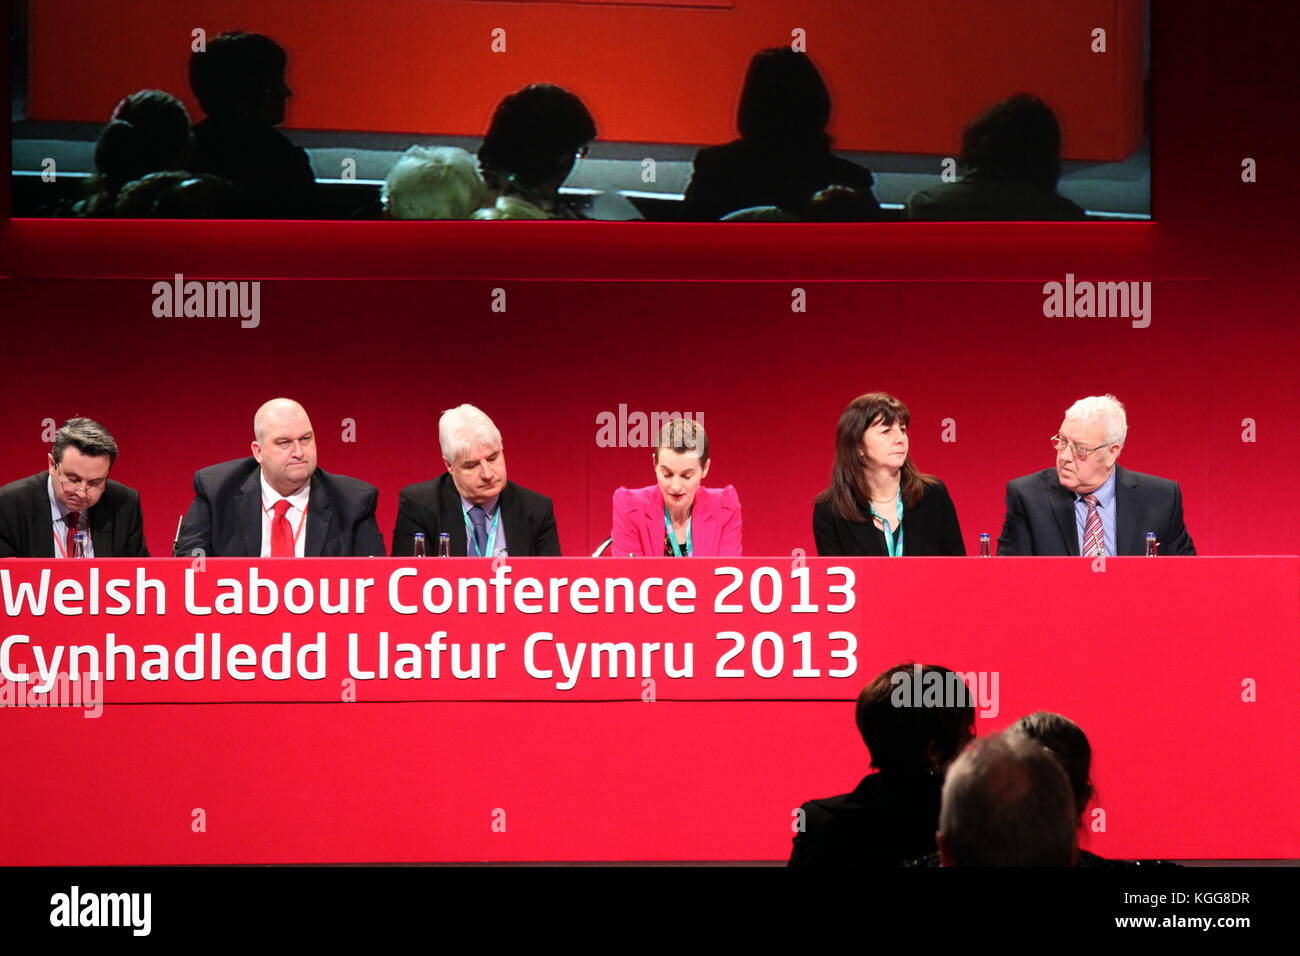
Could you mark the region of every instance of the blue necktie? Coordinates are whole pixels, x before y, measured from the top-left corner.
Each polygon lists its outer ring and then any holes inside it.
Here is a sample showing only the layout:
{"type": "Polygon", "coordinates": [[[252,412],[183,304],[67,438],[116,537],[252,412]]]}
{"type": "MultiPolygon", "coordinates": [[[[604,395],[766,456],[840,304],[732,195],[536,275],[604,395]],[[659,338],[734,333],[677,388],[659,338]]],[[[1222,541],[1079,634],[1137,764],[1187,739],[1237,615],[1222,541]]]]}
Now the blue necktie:
{"type": "Polygon", "coordinates": [[[468,513],[474,528],[475,540],[478,555],[485,556],[485,550],[487,542],[487,517],[485,511],[478,505],[471,507],[468,513]]]}

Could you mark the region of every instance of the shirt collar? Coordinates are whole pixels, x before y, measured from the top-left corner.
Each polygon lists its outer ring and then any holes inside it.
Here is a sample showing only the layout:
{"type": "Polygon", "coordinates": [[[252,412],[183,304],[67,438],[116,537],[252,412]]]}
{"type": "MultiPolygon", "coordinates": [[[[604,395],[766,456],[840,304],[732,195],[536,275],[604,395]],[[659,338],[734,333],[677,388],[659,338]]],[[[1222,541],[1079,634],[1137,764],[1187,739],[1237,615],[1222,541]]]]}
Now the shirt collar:
{"type": "MultiPolygon", "coordinates": [[[[1115,498],[1116,480],[1116,469],[1112,468],[1111,473],[1103,484],[1091,493],[1096,497],[1099,507],[1108,507],[1115,498]]],[[[1075,493],[1075,502],[1082,501],[1083,495],[1075,493]]]]}
{"type": "MultiPolygon", "coordinates": [[[[484,502],[481,506],[490,520],[494,514],[500,499],[500,494],[484,502]]],[[[467,516],[470,509],[474,507],[474,503],[468,500],[462,495],[460,497],[463,513],[467,516]]]]}
{"type": "Polygon", "coordinates": [[[259,470],[259,475],[264,509],[269,510],[273,508],[276,502],[282,499],[290,501],[291,509],[304,511],[308,503],[310,495],[310,479],[296,492],[292,495],[288,496],[281,495],[270,486],[263,473],[259,470]]]}

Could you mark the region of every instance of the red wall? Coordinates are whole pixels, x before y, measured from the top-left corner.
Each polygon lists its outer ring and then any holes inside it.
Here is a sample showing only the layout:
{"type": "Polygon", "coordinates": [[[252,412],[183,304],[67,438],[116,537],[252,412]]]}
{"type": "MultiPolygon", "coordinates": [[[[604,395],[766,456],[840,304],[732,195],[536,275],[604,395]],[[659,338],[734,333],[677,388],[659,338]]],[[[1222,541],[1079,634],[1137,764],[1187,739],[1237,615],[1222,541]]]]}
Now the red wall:
{"type": "Polygon", "coordinates": [[[571,88],[589,104],[603,140],[706,144],[733,138],[736,100],[749,58],[759,48],[789,44],[794,27],[805,30],[807,48],[827,77],[837,108],[833,131],[843,149],[952,154],[962,125],[988,105],[1021,89],[1037,93],[1058,109],[1063,121],[1065,154],[1072,158],[1121,159],[1141,138],[1141,0],[1073,0],[1063,5],[1021,0],[974,4],[944,0],[736,0],[732,9],[654,5],[476,2],[457,0],[287,0],[277,3],[207,0],[161,5],[125,0],[33,0],[31,109],[33,118],[103,122],[121,95],[155,86],[183,96],[190,111],[198,115],[185,78],[192,30],[201,26],[209,38],[233,29],[265,32],[290,51],[289,84],[295,91],[286,122],[291,127],[479,136],[501,96],[531,82],[550,81],[571,88]],[[1091,53],[1091,30],[1107,29],[1108,53],[1091,53]],[[491,30],[506,29],[507,52],[491,52],[491,30]]]}

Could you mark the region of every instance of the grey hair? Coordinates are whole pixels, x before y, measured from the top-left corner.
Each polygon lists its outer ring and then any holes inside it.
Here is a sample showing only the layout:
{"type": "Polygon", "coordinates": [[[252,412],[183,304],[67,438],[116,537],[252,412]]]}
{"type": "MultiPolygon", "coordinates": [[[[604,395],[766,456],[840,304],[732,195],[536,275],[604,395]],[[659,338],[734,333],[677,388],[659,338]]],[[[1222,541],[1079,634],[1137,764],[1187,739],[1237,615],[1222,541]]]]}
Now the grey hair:
{"type": "Polygon", "coordinates": [[[119,452],[118,447],[112,435],[100,424],[88,418],[74,417],[65,422],[56,433],[51,452],[56,465],[61,463],[64,451],[69,446],[74,447],[83,454],[91,457],[108,456],[110,461],[110,469],[115,462],[119,452]]]}
{"type": "Polygon", "coordinates": [[[459,147],[426,147],[416,145],[406,150],[389,171],[381,191],[381,199],[391,218],[409,220],[466,219],[487,201],[488,195],[473,156],[459,147]]]}
{"type": "Polygon", "coordinates": [[[444,461],[450,466],[476,442],[501,447],[501,436],[499,430],[488,416],[474,405],[463,404],[454,408],[444,411],[439,421],[439,441],[444,461]]]}
{"type": "Polygon", "coordinates": [[[961,753],[948,770],[943,788],[939,827],[943,848],[955,866],[1070,866],[1074,860],[1076,840],[1075,802],[1070,783],[1057,758],[1047,749],[1022,733],[1003,733],[976,740],[961,753]]]}
{"type": "Polygon", "coordinates": [[[1064,416],[1066,420],[1074,420],[1090,424],[1100,424],[1103,429],[1105,444],[1117,444],[1122,447],[1126,439],[1127,427],[1126,413],[1123,405],[1114,395],[1109,394],[1102,396],[1091,396],[1080,399],[1067,409],[1064,416]]]}

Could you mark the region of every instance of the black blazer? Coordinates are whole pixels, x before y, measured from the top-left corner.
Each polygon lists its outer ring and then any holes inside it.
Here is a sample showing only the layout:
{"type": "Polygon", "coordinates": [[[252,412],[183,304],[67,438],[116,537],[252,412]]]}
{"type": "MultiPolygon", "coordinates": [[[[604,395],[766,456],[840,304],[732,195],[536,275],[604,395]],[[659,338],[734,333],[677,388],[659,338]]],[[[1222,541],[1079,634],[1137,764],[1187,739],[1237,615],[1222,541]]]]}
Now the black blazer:
{"type": "Polygon", "coordinates": [[[868,774],[851,793],[802,804],[804,831],[795,835],[788,863],[789,867],[848,867],[895,866],[935,851],[942,790],[943,776],[929,773],[881,773],[868,774]]]}
{"type": "MultiPolygon", "coordinates": [[[[174,549],[177,556],[189,556],[196,548],[213,557],[259,557],[262,543],[262,496],[259,477],[260,467],[253,456],[210,466],[196,472],[194,480],[195,497],[185,517],[174,549]]],[[[384,556],[385,548],[375,518],[378,491],[374,486],[354,478],[330,474],[317,467],[312,476],[306,520],[304,556],[384,556]]]]}
{"type": "MultiPolygon", "coordinates": [[[[1006,491],[1006,515],[998,543],[998,554],[1010,556],[1079,556],[1081,548],[1074,509],[1074,495],[1060,485],[1055,467],[1009,481],[1006,491]]],[[[1160,555],[1195,555],[1194,545],[1183,521],[1181,494],[1178,484],[1170,480],[1127,470],[1116,465],[1116,550],[1121,555],[1145,555],[1145,532],[1156,531],[1160,555]]]]}
{"type": "MultiPolygon", "coordinates": [[[[407,486],[400,491],[397,516],[392,541],[392,556],[410,556],[413,552],[413,536],[417,531],[425,533],[428,555],[437,555],[439,533],[449,533],[452,556],[466,556],[468,552],[461,500],[450,475],[445,473],[437,478],[407,486]]],[[[507,480],[499,500],[506,537],[506,548],[510,556],[560,556],[561,552],[551,499],[507,480]]]]}
{"type": "MultiPolygon", "coordinates": [[[[49,474],[48,469],[0,488],[0,558],[11,557],[53,558],[55,553],[50,502],[46,482],[49,474]]],[[[143,534],[142,514],[138,491],[109,479],[98,502],[88,512],[94,558],[120,557],[141,558],[149,557],[143,534]]]]}
{"type": "Polygon", "coordinates": [[[694,159],[692,177],[684,196],[689,218],[712,221],[738,209],[761,205],[775,205],[797,216],[804,216],[808,202],[816,192],[834,184],[851,187],[863,194],[869,202],[876,203],[873,191],[874,177],[868,169],[834,154],[824,148],[768,147],[738,138],[729,144],[699,149],[694,159]]]}
{"type": "MultiPolygon", "coordinates": [[[[943,482],[937,481],[932,485],[926,485],[923,497],[914,508],[904,508],[903,526],[903,556],[963,556],[966,552],[954,506],[943,482]]],[[[813,510],[813,530],[818,554],[822,556],[887,556],[884,532],[876,528],[873,521],[849,522],[835,515],[829,503],[817,502],[813,510]]]]}

